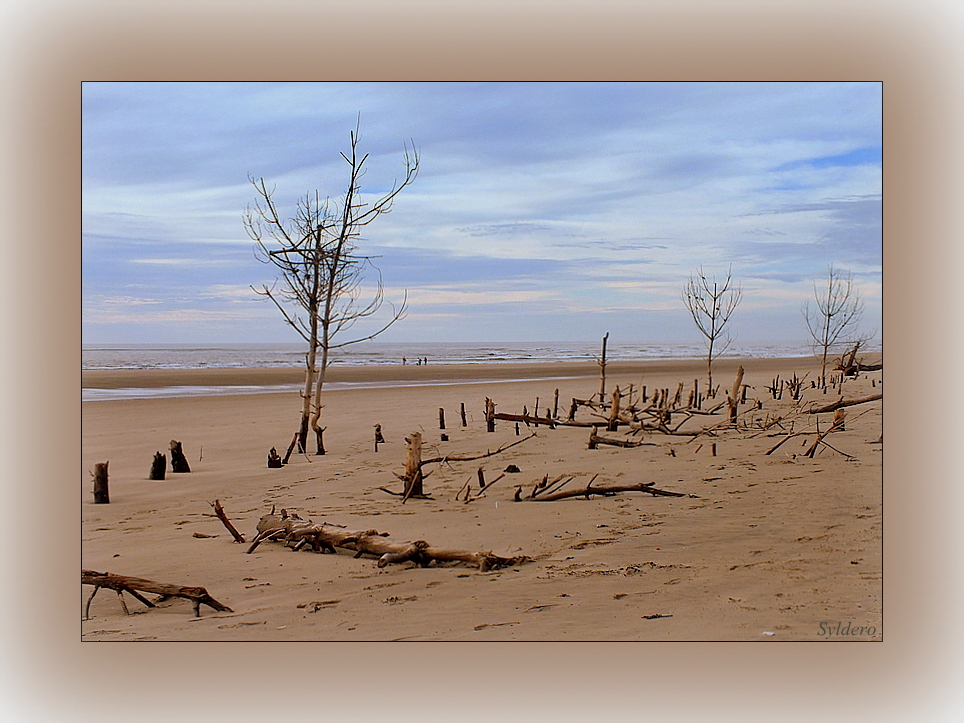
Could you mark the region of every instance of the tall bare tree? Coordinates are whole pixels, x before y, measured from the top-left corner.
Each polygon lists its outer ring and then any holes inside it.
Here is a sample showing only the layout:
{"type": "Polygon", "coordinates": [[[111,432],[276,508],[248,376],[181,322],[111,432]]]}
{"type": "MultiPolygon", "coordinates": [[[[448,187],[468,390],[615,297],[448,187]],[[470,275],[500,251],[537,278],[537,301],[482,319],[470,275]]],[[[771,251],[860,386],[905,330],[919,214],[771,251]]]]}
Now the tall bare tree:
{"type": "Polygon", "coordinates": [[[712,394],[713,386],[712,366],[714,359],[726,351],[732,340],[724,331],[733,313],[739,305],[742,294],[741,289],[732,285],[732,266],[728,269],[725,278],[719,283],[715,277],[707,278],[701,266],[695,274],[690,276],[682,293],[682,298],[697,328],[706,339],[707,355],[708,393],[712,394]]]}
{"type": "Polygon", "coordinates": [[[807,300],[801,309],[814,345],[814,350],[821,358],[820,385],[826,386],[826,371],[828,355],[837,345],[852,344],[856,341],[857,328],[863,312],[863,304],[857,291],[853,286],[852,274],[837,269],[830,265],[825,281],[813,282],[814,304],[807,300]]]}
{"type": "Polygon", "coordinates": [[[376,315],[385,303],[381,274],[368,256],[360,255],[357,245],[365,228],[381,215],[390,212],[397,195],[416,179],[419,167],[419,152],[406,146],[404,152],[404,176],[394,181],[390,190],[377,198],[367,200],[362,194],[360,183],[368,156],[358,153],[359,129],[358,125],[350,134],[349,152],[340,154],[348,166],[349,176],[345,194],[336,201],[322,197],[317,191],[308,193],[297,203],[293,217],[285,219],[274,202],[274,187],[269,188],[264,179],[248,177],[260,198],[245,212],[244,223],[247,233],[257,244],[258,258],[277,267],[280,275],[272,285],[253,289],[274,303],[286,321],[307,344],[306,369],[298,442],[299,451],[306,452],[309,427],[316,434],[317,454],[325,454],[321,423],[322,391],[332,350],[377,337],[405,314],[406,298],[397,306],[388,302],[392,309],[386,321],[372,332],[345,339],[345,335],[357,321],[376,315]],[[374,289],[367,301],[362,301],[362,284],[369,270],[376,276],[374,289]]]}

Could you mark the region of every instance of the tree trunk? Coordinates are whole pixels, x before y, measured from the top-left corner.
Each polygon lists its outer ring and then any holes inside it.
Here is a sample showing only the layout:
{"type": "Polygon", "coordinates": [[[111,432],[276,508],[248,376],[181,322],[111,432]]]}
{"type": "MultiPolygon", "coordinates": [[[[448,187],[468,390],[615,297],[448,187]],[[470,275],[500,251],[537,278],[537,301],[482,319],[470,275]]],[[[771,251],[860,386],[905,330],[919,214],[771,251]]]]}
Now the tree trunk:
{"type": "Polygon", "coordinates": [[[600,402],[605,401],[606,366],[606,353],[609,334],[607,331],[602,340],[602,344],[601,357],[599,361],[600,371],[601,376],[599,398],[600,402]]]}
{"type": "Polygon", "coordinates": [[[738,406],[740,398],[740,389],[744,375],[744,369],[741,364],[738,369],[731,393],[728,397],[729,417],[731,423],[736,424],[738,412],[738,406]]]}
{"type": "MultiPolygon", "coordinates": [[[[356,557],[366,554],[378,556],[378,567],[384,567],[389,564],[411,561],[423,567],[433,562],[462,562],[476,567],[483,572],[505,566],[518,564],[525,561],[525,557],[502,558],[489,552],[482,552],[434,547],[424,540],[402,541],[393,540],[375,530],[355,531],[323,523],[314,524],[302,521],[283,520],[275,515],[265,515],[258,524],[260,540],[283,533],[285,541],[299,549],[303,544],[310,544],[313,550],[337,547],[356,551],[356,557]]],[[[258,545],[252,544],[249,553],[258,545]]]]}
{"type": "Polygon", "coordinates": [[[109,504],[108,471],[109,461],[102,463],[95,463],[93,473],[93,495],[95,504],[109,504]]]}

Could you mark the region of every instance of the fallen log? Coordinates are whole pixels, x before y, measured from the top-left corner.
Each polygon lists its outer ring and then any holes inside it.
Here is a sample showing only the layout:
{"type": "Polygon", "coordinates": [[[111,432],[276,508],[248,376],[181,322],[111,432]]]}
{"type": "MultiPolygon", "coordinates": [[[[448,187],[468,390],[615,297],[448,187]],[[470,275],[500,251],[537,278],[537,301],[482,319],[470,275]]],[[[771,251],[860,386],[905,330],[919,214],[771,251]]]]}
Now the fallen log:
{"type": "Polygon", "coordinates": [[[597,448],[599,444],[629,448],[639,447],[644,445],[655,446],[655,443],[647,442],[640,440],[628,440],[605,437],[598,435],[594,426],[591,430],[588,443],[588,449],[592,450],[597,448]]]}
{"type": "Polygon", "coordinates": [[[522,422],[528,426],[533,425],[544,425],[554,429],[556,422],[552,418],[546,417],[539,417],[535,415],[527,414],[496,413],[492,414],[492,419],[509,421],[522,422]]]}
{"type": "MultiPolygon", "coordinates": [[[[309,544],[314,551],[334,551],[334,547],[356,551],[356,558],[366,555],[378,556],[377,567],[411,561],[423,568],[434,562],[458,562],[474,566],[483,572],[522,563],[527,559],[523,556],[504,558],[491,553],[435,547],[423,540],[409,541],[391,540],[386,533],[381,533],[376,530],[351,530],[330,524],[295,521],[291,518],[284,520],[274,515],[265,515],[259,523],[259,530],[263,529],[266,533],[262,539],[268,539],[282,529],[286,530],[283,536],[284,543],[296,549],[300,549],[309,544]]],[[[247,552],[251,553],[257,545],[253,544],[247,552]]]]}
{"type": "Polygon", "coordinates": [[[856,399],[846,400],[842,398],[835,402],[821,407],[814,408],[812,407],[805,412],[809,414],[814,414],[830,412],[842,408],[865,403],[882,399],[882,393],[856,399]]]}
{"type": "Polygon", "coordinates": [[[122,593],[127,592],[149,607],[156,607],[155,603],[171,597],[185,598],[192,601],[196,618],[200,616],[200,605],[205,604],[220,612],[234,612],[230,608],[211,597],[204,587],[196,586],[183,586],[156,582],[147,579],[86,570],[82,570],[82,584],[94,585],[94,590],[88,599],[85,609],[85,619],[89,619],[89,607],[94,596],[100,588],[108,588],[117,592],[125,613],[129,614],[122,593]],[[153,602],[140,595],[138,591],[158,594],[161,597],[153,602]]]}
{"type": "Polygon", "coordinates": [[[654,482],[602,487],[592,487],[592,479],[585,487],[574,489],[553,492],[548,494],[540,493],[526,497],[521,496],[521,487],[517,489],[514,501],[553,501],[577,497],[585,497],[588,501],[593,495],[602,496],[612,496],[623,492],[640,491],[656,496],[686,497],[684,493],[673,492],[655,488],[654,482]]]}

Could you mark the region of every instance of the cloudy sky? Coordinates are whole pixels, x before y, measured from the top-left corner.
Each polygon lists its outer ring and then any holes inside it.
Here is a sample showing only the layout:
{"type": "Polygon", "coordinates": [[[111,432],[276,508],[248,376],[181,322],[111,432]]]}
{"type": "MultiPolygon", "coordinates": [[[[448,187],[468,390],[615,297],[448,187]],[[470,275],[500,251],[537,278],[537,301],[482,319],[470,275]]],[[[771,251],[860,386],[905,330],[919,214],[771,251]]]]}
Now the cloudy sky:
{"type": "Polygon", "coordinates": [[[275,190],[275,203],[287,214],[308,190],[337,199],[345,192],[347,166],[341,157],[360,113],[362,152],[370,154],[362,191],[379,194],[403,173],[403,146],[413,143],[422,157],[418,179],[398,197],[394,210],[367,228],[360,251],[378,258],[388,300],[408,299],[408,315],[381,338],[388,341],[594,341],[607,331],[618,341],[697,342],[700,338],[679,297],[685,281],[698,268],[722,278],[730,268],[744,295],[731,324],[738,343],[804,342],[809,338],[800,309],[831,264],[852,274],[865,306],[864,331],[880,330],[882,255],[882,95],[878,83],[507,83],[307,83],[84,83],[83,92],[83,342],[297,342],[277,310],[250,289],[273,280],[274,268],[259,261],[241,220],[257,197],[248,176],[263,177],[275,190]]]}

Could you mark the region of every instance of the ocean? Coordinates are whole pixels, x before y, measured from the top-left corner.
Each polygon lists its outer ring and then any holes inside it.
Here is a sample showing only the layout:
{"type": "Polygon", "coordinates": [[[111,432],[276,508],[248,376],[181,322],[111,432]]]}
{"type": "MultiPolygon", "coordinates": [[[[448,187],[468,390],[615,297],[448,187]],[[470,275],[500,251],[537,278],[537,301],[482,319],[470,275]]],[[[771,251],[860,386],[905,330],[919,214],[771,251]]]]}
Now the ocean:
{"type": "MultiPolygon", "coordinates": [[[[87,370],[243,368],[304,367],[305,350],[303,344],[84,344],[82,348],[82,369],[87,370]]],[[[461,364],[504,364],[547,361],[591,361],[599,357],[602,340],[593,342],[519,343],[415,343],[364,342],[337,350],[331,360],[331,366],[369,366],[415,364],[422,358],[430,365],[461,364]]],[[[297,387],[273,386],[269,387],[189,387],[106,389],[82,389],[82,401],[100,401],[108,399],[264,393],[293,390],[297,387]]],[[[704,358],[706,352],[703,344],[655,344],[610,342],[607,346],[607,360],[615,361],[704,358]]],[[[813,354],[808,344],[771,343],[732,345],[722,357],[763,358],[805,357],[813,354]]],[[[870,352],[879,351],[879,346],[867,348],[870,352]]]]}
{"type": "MultiPolygon", "coordinates": [[[[84,370],[302,367],[305,359],[304,344],[83,344],[81,365],[84,370]]],[[[480,364],[555,361],[590,361],[600,356],[601,340],[590,342],[498,343],[411,343],[365,342],[334,351],[330,365],[367,366],[413,364],[424,357],[428,364],[480,364]]],[[[703,358],[706,352],[703,344],[657,344],[610,342],[607,346],[607,358],[614,361],[629,360],[703,358]]],[[[812,353],[809,344],[778,344],[734,345],[722,356],[750,358],[774,358],[807,356],[812,353]]]]}

